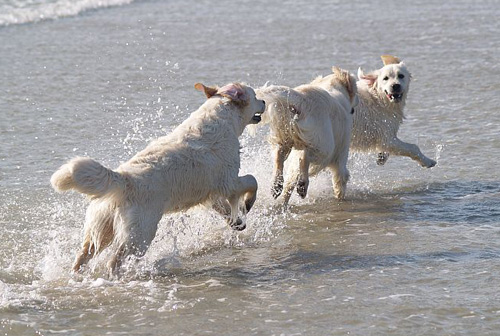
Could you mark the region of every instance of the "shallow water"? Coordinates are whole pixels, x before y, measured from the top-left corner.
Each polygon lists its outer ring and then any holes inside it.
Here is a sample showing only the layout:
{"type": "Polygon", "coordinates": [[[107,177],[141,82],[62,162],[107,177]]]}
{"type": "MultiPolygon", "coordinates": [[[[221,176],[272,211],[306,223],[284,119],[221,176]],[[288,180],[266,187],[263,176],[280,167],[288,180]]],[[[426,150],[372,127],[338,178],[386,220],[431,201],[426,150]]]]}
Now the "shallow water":
{"type": "Polygon", "coordinates": [[[37,20],[40,14],[50,17],[46,4],[64,1],[35,1],[22,4],[38,15],[24,17],[24,24],[1,20],[23,2],[0,0],[0,192],[0,333],[7,335],[205,335],[497,335],[500,328],[500,175],[497,168],[500,124],[500,73],[497,54],[500,43],[499,5],[496,1],[398,2],[389,5],[385,2],[301,1],[270,3],[263,1],[218,2],[200,1],[115,1],[123,6],[104,8],[82,0],[72,13],[53,12],[54,20],[37,20]],[[389,53],[403,57],[413,76],[401,138],[419,145],[423,152],[439,162],[436,168],[423,169],[409,159],[392,157],[383,168],[376,165],[374,155],[352,154],[349,164],[352,178],[348,186],[347,201],[339,203],[332,197],[330,177],[325,173],[313,178],[307,199],[292,196],[290,212],[283,214],[270,195],[271,162],[265,127],[259,128],[256,136],[242,136],[242,173],[255,174],[260,186],[257,203],[247,218],[247,230],[233,233],[216,214],[200,208],[162,218],[156,239],[143,259],[126,265],[121,279],[107,279],[102,265],[107,255],[100,256],[83,275],[72,275],[69,270],[80,243],[87,200],[77,193],[57,194],[49,186],[50,175],[66,160],[74,156],[91,156],[113,168],[142,148],[152,139],[170,131],[203,102],[203,95],[193,89],[193,83],[220,84],[238,80],[257,86],[268,82],[293,86],[306,82],[336,65],[355,72],[360,65],[366,71],[380,67],[379,55],[389,53]]]}

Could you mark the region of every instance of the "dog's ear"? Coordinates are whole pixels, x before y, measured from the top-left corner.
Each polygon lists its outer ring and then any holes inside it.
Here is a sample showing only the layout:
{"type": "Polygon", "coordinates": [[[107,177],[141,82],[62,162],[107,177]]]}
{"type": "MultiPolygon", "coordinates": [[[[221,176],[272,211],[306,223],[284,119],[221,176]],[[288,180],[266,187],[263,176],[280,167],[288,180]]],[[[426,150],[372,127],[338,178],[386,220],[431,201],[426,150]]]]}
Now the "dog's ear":
{"type": "Polygon", "coordinates": [[[391,64],[397,64],[401,63],[400,59],[398,57],[390,55],[382,55],[381,58],[383,62],[384,66],[391,64]]]}
{"type": "Polygon", "coordinates": [[[370,86],[370,87],[373,86],[376,81],[378,77],[378,73],[377,72],[373,72],[368,74],[364,74],[360,67],[359,69],[358,67],[358,73],[357,73],[359,80],[364,82],[370,86]]]}
{"type": "Polygon", "coordinates": [[[204,92],[207,98],[210,98],[216,94],[217,94],[218,88],[208,87],[200,83],[196,83],[194,87],[195,87],[195,89],[199,91],[204,92]]]}
{"type": "Polygon", "coordinates": [[[219,89],[218,88],[217,94],[230,99],[234,102],[239,103],[246,103],[247,99],[245,91],[241,85],[237,83],[231,83],[219,89]]]}

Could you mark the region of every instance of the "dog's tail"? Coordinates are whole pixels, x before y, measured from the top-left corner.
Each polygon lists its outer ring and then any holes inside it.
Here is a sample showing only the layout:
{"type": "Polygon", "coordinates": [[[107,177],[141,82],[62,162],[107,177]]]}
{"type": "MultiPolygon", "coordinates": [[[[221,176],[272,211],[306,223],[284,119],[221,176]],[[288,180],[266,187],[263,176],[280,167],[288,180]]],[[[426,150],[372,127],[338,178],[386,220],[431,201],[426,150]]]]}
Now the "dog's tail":
{"type": "MultiPolygon", "coordinates": [[[[347,92],[352,107],[355,107],[359,103],[359,99],[357,96],[358,91],[357,90],[356,78],[348,71],[335,66],[333,65],[332,70],[335,75],[337,79],[343,86],[347,92]]],[[[359,67],[358,72],[358,77],[361,70],[359,67]]]]}
{"type": "Polygon", "coordinates": [[[306,102],[302,94],[295,90],[285,86],[272,85],[256,89],[258,99],[264,99],[266,103],[266,111],[262,115],[262,123],[269,123],[271,131],[268,140],[274,144],[282,144],[285,142],[293,141],[293,138],[299,135],[300,131],[297,127],[297,121],[304,119],[307,113],[306,102]]]}
{"type": "Polygon", "coordinates": [[[101,197],[107,195],[111,195],[124,189],[126,185],[126,179],[119,173],[105,167],[91,158],[78,157],[71,160],[67,163],[61,166],[51,177],[51,184],[56,191],[61,192],[71,189],[73,189],[85,194],[96,197],[101,197]]]}

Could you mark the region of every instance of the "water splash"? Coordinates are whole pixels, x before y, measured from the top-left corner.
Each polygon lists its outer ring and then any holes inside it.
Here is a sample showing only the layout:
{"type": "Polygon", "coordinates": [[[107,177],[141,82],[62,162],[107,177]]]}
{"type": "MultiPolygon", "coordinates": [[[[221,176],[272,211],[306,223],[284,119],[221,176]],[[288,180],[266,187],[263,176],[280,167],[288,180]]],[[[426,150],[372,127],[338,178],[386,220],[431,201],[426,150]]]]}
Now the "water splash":
{"type": "Polygon", "coordinates": [[[443,144],[437,144],[436,146],[435,155],[435,159],[439,164],[439,160],[441,157],[441,155],[444,149],[445,145],[443,144]]]}

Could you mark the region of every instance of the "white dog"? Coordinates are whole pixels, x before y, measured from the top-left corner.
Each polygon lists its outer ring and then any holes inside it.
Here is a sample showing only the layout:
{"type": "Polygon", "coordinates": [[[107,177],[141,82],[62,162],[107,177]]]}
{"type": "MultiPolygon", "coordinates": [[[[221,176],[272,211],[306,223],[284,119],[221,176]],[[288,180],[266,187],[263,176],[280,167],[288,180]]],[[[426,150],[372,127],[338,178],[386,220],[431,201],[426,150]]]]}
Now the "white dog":
{"type": "Polygon", "coordinates": [[[155,236],[158,223],[164,213],[180,211],[201,204],[209,204],[226,218],[230,226],[237,230],[243,230],[245,225],[238,216],[239,199],[243,198],[242,212],[249,212],[256,198],[257,180],[251,175],[238,177],[240,165],[239,138],[247,124],[260,122],[260,113],[265,111],[265,102],[257,99],[253,88],[237,83],[230,84],[219,89],[207,87],[199,83],[194,87],[207,95],[207,101],[169,135],[154,140],[143,150],[115,170],[111,170],[89,158],[76,158],[63,165],[52,175],[51,182],[54,189],[61,192],[71,188],[88,195],[92,199],[87,211],[82,249],[76,258],[73,268],[76,272],[94,256],[110,245],[114,247],[113,256],[108,263],[109,270],[113,272],[125,256],[132,254],[139,256],[143,255],[155,236]]]}
{"type": "Polygon", "coordinates": [[[266,112],[263,117],[263,122],[269,122],[271,132],[269,140],[274,147],[273,197],[277,198],[283,192],[283,204],[287,205],[295,185],[298,193],[303,199],[306,195],[309,183],[309,175],[315,175],[325,168],[329,168],[333,174],[334,195],[339,199],[344,199],[349,173],[346,166],[348,157],[352,123],[352,109],[357,103],[355,78],[346,71],[333,66],[333,74],[325,77],[319,77],[309,84],[299,86],[293,89],[285,86],[270,86],[257,89],[257,96],[265,100],[266,104],[266,112]],[[288,161],[292,161],[290,168],[287,172],[287,180],[284,186],[283,170],[285,161],[290,153],[292,153],[288,161]]]}
{"type": "Polygon", "coordinates": [[[381,57],[385,66],[380,69],[365,75],[359,68],[357,85],[360,104],[355,108],[353,129],[351,143],[351,150],[365,152],[379,152],[377,163],[382,166],[387,160],[390,154],[409,157],[418,162],[424,167],[430,168],[436,165],[436,161],[425,156],[416,145],[403,142],[396,136],[404,117],[403,111],[408,93],[411,76],[404,63],[394,56],[385,55],[381,57]]]}

